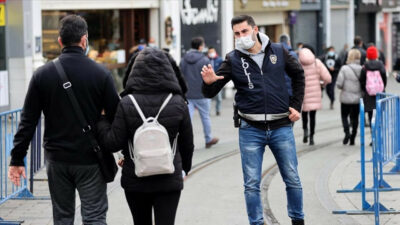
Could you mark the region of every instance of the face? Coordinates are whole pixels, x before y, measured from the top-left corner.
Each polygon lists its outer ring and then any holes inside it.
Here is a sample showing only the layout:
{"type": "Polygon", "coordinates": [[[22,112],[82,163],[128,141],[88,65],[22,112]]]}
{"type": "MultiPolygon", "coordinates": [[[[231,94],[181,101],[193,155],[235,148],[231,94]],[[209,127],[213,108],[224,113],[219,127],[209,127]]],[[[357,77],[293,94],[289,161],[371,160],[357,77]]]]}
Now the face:
{"type": "Polygon", "coordinates": [[[235,39],[236,38],[238,38],[246,36],[251,35],[253,30],[254,30],[253,35],[254,37],[258,32],[258,27],[256,26],[252,27],[246,22],[248,21],[244,21],[244,22],[237,24],[234,25],[232,29],[233,29],[235,39]]]}
{"type": "Polygon", "coordinates": [[[215,55],[216,53],[215,49],[209,49],[208,51],[208,55],[215,55]]]}

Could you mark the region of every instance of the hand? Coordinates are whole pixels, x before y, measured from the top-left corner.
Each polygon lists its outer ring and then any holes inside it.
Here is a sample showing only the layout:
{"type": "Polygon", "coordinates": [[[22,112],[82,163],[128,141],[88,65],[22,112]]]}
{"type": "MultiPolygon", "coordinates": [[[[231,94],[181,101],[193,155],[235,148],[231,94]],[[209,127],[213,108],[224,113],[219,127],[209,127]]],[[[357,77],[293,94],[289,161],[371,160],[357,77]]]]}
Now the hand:
{"type": "Polygon", "coordinates": [[[124,163],[124,158],[121,158],[119,159],[117,164],[122,168],[124,163]]]}
{"type": "Polygon", "coordinates": [[[208,66],[203,66],[201,73],[203,80],[207,85],[209,85],[213,83],[218,80],[224,79],[224,77],[222,76],[217,76],[214,71],[211,65],[212,64],[208,64],[208,66]]]}
{"type": "Polygon", "coordinates": [[[24,166],[10,166],[8,172],[8,177],[12,183],[13,183],[17,186],[21,186],[21,173],[24,179],[25,177],[26,179],[25,168],[24,166]]]}
{"type": "Polygon", "coordinates": [[[289,114],[289,119],[293,122],[294,122],[300,119],[300,113],[298,111],[291,107],[289,107],[290,115],[289,114]]]}

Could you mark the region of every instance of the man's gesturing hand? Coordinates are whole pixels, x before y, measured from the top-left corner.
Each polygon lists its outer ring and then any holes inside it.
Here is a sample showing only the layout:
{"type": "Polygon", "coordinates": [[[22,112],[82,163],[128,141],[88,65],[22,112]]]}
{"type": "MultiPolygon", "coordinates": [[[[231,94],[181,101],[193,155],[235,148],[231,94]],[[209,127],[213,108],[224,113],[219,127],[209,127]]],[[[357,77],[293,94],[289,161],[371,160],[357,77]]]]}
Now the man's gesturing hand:
{"type": "Polygon", "coordinates": [[[207,85],[209,85],[213,83],[218,80],[224,79],[224,77],[222,76],[217,76],[214,71],[211,65],[212,64],[208,64],[208,66],[203,66],[201,73],[203,80],[207,85]]]}
{"type": "Polygon", "coordinates": [[[300,113],[296,110],[293,108],[289,107],[290,115],[289,114],[289,119],[293,122],[294,122],[300,119],[300,113]]]}
{"type": "Polygon", "coordinates": [[[21,173],[23,177],[26,178],[25,171],[25,167],[23,166],[10,166],[9,169],[8,173],[8,177],[11,181],[13,183],[17,186],[21,186],[21,173]]]}

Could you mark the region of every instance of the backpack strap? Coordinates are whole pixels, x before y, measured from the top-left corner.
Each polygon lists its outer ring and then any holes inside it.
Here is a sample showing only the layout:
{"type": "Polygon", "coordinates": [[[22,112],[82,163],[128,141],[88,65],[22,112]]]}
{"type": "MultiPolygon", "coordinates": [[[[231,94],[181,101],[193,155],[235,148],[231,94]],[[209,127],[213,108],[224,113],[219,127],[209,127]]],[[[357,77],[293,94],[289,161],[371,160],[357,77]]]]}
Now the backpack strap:
{"type": "Polygon", "coordinates": [[[132,94],[127,95],[129,96],[132,102],[140,116],[144,123],[147,121],[146,118],[143,113],[137,102],[132,94]]]}
{"type": "Polygon", "coordinates": [[[158,113],[157,114],[155,118],[155,120],[157,120],[161,112],[165,107],[168,103],[172,97],[173,95],[171,92],[164,101],[160,108],[158,113]]]}

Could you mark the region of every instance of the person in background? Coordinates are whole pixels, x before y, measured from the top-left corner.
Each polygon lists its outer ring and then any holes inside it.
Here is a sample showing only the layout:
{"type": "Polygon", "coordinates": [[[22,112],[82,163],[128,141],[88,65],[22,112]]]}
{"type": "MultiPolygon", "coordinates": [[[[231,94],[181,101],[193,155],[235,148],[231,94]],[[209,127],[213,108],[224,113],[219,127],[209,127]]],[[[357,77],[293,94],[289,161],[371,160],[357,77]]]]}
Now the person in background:
{"type": "MultiPolygon", "coordinates": [[[[353,45],[352,49],[357,49],[359,50],[361,54],[360,65],[364,65],[364,64],[366,60],[366,52],[364,46],[363,40],[362,40],[361,36],[356,36],[354,39],[354,47],[353,45]]],[[[346,53],[346,58],[345,62],[347,62],[348,53],[347,55],[346,53]]]]}
{"type": "Polygon", "coordinates": [[[154,38],[152,37],[150,37],[148,43],[148,47],[158,48],[158,47],[154,38]]]}
{"type": "MultiPolygon", "coordinates": [[[[384,54],[383,51],[382,51],[378,49],[378,60],[381,61],[385,66],[386,64],[386,59],[384,54]]],[[[376,47],[375,43],[373,42],[369,42],[367,46],[369,47],[373,46],[376,47]]]]}
{"type": "MultiPolygon", "coordinates": [[[[287,50],[290,55],[296,59],[298,59],[298,57],[296,53],[291,47],[290,41],[290,37],[286,34],[282,34],[279,39],[283,47],[287,50]]],[[[291,79],[285,71],[285,76],[287,88],[288,90],[289,96],[293,96],[291,84],[291,79]]]]}
{"type": "MultiPolygon", "coordinates": [[[[384,87],[386,87],[387,81],[386,71],[385,67],[382,62],[378,60],[379,56],[379,53],[376,47],[372,46],[367,49],[366,53],[367,61],[364,65],[361,72],[360,79],[361,88],[364,92],[363,97],[365,110],[368,114],[369,124],[371,124],[372,119],[373,115],[373,111],[376,107],[376,95],[369,95],[366,89],[367,79],[367,71],[379,71],[382,80],[384,84],[384,87]]],[[[373,143],[371,142],[370,146],[373,143]]]]}
{"type": "Polygon", "coordinates": [[[303,43],[302,42],[298,42],[296,45],[296,49],[295,52],[298,56],[299,52],[299,51],[302,47],[303,49],[303,43]]]}
{"type": "Polygon", "coordinates": [[[315,124],[316,112],[317,110],[322,108],[321,91],[321,85],[320,81],[323,81],[322,85],[325,86],[332,81],[329,72],[321,61],[315,57],[314,53],[314,49],[310,46],[305,44],[299,52],[299,61],[302,66],[304,70],[305,82],[305,90],[304,99],[302,107],[302,117],[304,135],[303,138],[303,143],[307,143],[309,137],[309,144],[314,145],[315,124]],[[308,128],[308,119],[310,119],[310,134],[308,128]]]}
{"type": "Polygon", "coordinates": [[[212,137],[211,131],[210,108],[210,100],[203,95],[202,91],[202,87],[203,81],[201,75],[202,67],[206,65],[210,64],[210,60],[205,56],[204,56],[202,52],[204,48],[204,39],[201,37],[193,37],[191,43],[191,49],[187,52],[183,58],[180,63],[180,68],[188,86],[188,91],[186,96],[188,100],[188,104],[190,116],[192,119],[195,109],[197,109],[200,115],[203,127],[203,131],[205,139],[205,147],[209,148],[218,143],[219,139],[216,137],[212,137]]]}
{"type": "Polygon", "coordinates": [[[344,44],[343,48],[342,49],[339,54],[340,65],[345,65],[346,63],[346,59],[349,46],[348,44],[344,44]]]}
{"type": "Polygon", "coordinates": [[[394,76],[398,83],[399,82],[400,84],[400,72],[399,74],[400,68],[400,57],[398,58],[397,58],[395,63],[393,67],[393,72],[394,70],[393,74],[394,76]]]}
{"type": "MultiPolygon", "coordinates": [[[[208,57],[210,60],[210,62],[215,72],[216,71],[219,69],[219,68],[223,60],[222,59],[218,54],[216,51],[217,50],[213,47],[211,45],[208,49],[208,57]]],[[[222,93],[222,89],[214,98],[216,102],[216,115],[219,116],[221,112],[222,93]]]]}
{"type": "Polygon", "coordinates": [[[360,84],[360,76],[362,68],[360,64],[361,54],[359,50],[355,49],[351,49],[348,54],[346,65],[345,65],[340,69],[336,84],[336,85],[341,91],[340,95],[341,109],[341,115],[342,123],[345,135],[343,140],[343,144],[346,145],[350,140],[350,145],[354,145],[358,127],[359,119],[358,121],[359,111],[359,102],[362,95],[360,84]],[[352,129],[350,133],[349,116],[352,129]]]}
{"type": "Polygon", "coordinates": [[[328,47],[327,51],[323,57],[323,61],[329,72],[331,76],[331,83],[327,84],[326,89],[327,94],[330,100],[330,108],[332,111],[334,107],[335,95],[335,85],[339,70],[341,66],[339,57],[337,55],[333,46],[329,46],[331,47],[328,47]]]}

